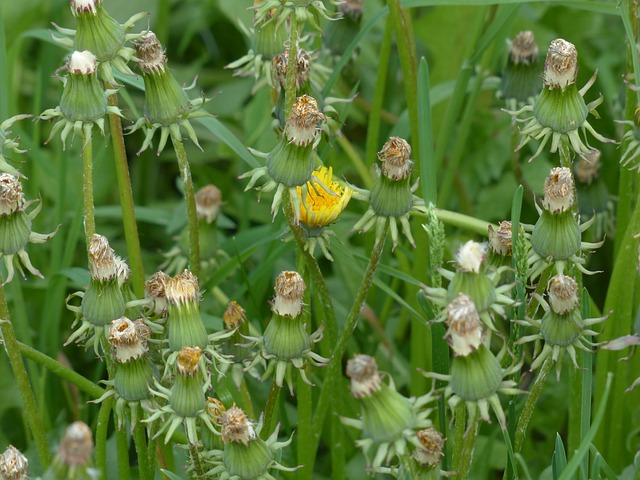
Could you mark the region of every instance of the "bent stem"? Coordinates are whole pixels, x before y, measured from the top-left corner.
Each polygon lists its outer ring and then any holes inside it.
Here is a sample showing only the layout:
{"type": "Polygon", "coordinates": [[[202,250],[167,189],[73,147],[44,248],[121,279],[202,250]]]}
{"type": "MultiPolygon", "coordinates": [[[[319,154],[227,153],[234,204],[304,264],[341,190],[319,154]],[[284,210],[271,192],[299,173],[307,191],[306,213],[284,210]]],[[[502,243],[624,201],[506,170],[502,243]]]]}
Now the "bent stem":
{"type": "Polygon", "coordinates": [[[363,305],[374,279],[382,254],[387,234],[386,229],[381,239],[375,243],[360,287],[346,321],[345,326],[339,338],[330,361],[327,367],[327,372],[317,404],[313,425],[313,437],[309,445],[309,453],[306,458],[315,458],[315,453],[318,447],[323,424],[330,406],[335,404],[330,399],[339,398],[336,393],[342,360],[350,338],[356,326],[363,305]]]}
{"type": "MultiPolygon", "coordinates": [[[[120,117],[115,114],[109,114],[109,120],[112,138],[112,142],[121,209],[128,256],[128,263],[131,269],[131,278],[134,291],[138,298],[143,298],[144,292],[144,269],[134,209],[134,204],[126,152],[121,121],[120,117]]],[[[117,106],[119,101],[116,94],[108,96],[108,102],[110,106],[117,106]]]]}
{"type": "Polygon", "coordinates": [[[553,362],[550,355],[544,362],[539,371],[533,386],[528,396],[517,424],[515,435],[514,453],[518,453],[521,449],[526,435],[526,431],[536,405],[538,399],[542,391],[548,375],[551,370],[553,362]]]}
{"type": "Polygon", "coordinates": [[[4,288],[0,283],[0,339],[3,340],[5,349],[24,405],[25,415],[32,434],[43,470],[47,468],[50,462],[50,454],[44,425],[25,367],[19,348],[13,325],[10,318],[10,314],[4,292],[4,288]]]}
{"type": "Polygon", "coordinates": [[[83,138],[84,145],[83,154],[83,191],[84,213],[84,227],[86,245],[88,249],[94,234],[96,233],[94,206],[93,188],[92,151],[92,140],[90,132],[87,138],[83,138]]]}
{"type": "Polygon", "coordinates": [[[180,133],[175,129],[171,129],[171,137],[177,159],[181,177],[183,182],[187,212],[187,216],[189,233],[190,251],[189,258],[191,271],[198,279],[200,276],[200,260],[199,229],[194,190],[189,164],[180,133]]]}

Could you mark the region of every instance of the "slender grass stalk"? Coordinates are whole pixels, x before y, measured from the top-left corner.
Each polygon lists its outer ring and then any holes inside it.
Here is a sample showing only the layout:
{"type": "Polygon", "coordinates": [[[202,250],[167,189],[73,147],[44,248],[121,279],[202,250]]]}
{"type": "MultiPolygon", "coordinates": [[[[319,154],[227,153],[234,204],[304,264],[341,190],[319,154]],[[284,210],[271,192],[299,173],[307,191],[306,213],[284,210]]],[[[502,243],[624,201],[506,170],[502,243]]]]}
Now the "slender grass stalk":
{"type": "Polygon", "coordinates": [[[109,422],[114,401],[112,396],[104,400],[102,404],[98,415],[95,439],[95,447],[96,465],[102,474],[102,478],[108,478],[107,463],[107,443],[109,422]]]}
{"type": "Polygon", "coordinates": [[[126,431],[117,429],[116,432],[117,463],[118,469],[118,480],[129,480],[130,478],[128,437],[126,431]]]}
{"type": "MultiPolygon", "coordinates": [[[[125,145],[121,120],[119,116],[114,114],[109,114],[109,119],[117,180],[122,213],[123,225],[128,256],[128,263],[131,269],[131,279],[134,292],[139,299],[144,297],[144,269],[137,226],[135,217],[134,204],[125,145]]],[[[118,106],[118,99],[115,94],[108,97],[109,106],[118,106]]]]}
{"type": "MultiPolygon", "coordinates": [[[[148,447],[146,435],[146,430],[139,421],[134,425],[133,438],[137,456],[139,468],[138,476],[140,480],[152,480],[148,456],[148,447]]],[[[140,406],[137,406],[138,410],[142,410],[140,406]]]]}
{"type": "Polygon", "coordinates": [[[84,222],[85,240],[87,248],[90,244],[94,234],[96,233],[94,206],[93,187],[93,165],[92,142],[90,134],[88,138],[83,138],[84,145],[83,154],[83,192],[84,214],[84,222]]]}
{"type": "Polygon", "coordinates": [[[374,246],[364,276],[357,294],[333,353],[332,357],[327,367],[327,372],[316,407],[316,412],[314,417],[313,428],[314,437],[309,446],[309,458],[314,458],[317,450],[324,421],[331,406],[335,406],[331,399],[336,397],[336,390],[339,384],[338,379],[341,372],[342,360],[350,338],[356,326],[362,307],[373,282],[383,251],[387,233],[386,229],[383,237],[374,246]]]}
{"type": "Polygon", "coordinates": [[[458,474],[458,478],[463,479],[470,478],[469,474],[471,469],[473,457],[473,452],[479,428],[479,413],[477,410],[473,416],[474,417],[469,417],[469,422],[466,430],[464,434],[462,449],[460,455],[458,467],[456,470],[458,474]]]}
{"type": "Polygon", "coordinates": [[[171,137],[177,159],[181,177],[183,182],[185,194],[185,199],[187,210],[187,217],[189,233],[190,251],[189,259],[191,272],[198,278],[200,278],[200,258],[199,231],[199,226],[195,198],[195,193],[188,160],[179,130],[175,129],[171,129],[171,137]]]}
{"type": "Polygon", "coordinates": [[[273,431],[273,423],[275,417],[275,413],[277,409],[278,403],[281,387],[277,385],[275,381],[274,381],[271,386],[265,407],[264,414],[264,421],[263,425],[262,434],[263,438],[268,438],[273,431]]]}
{"type": "Polygon", "coordinates": [[[553,364],[552,358],[548,357],[540,368],[538,374],[526,400],[518,421],[515,434],[515,439],[514,452],[517,453],[521,450],[526,434],[527,427],[535,409],[535,406],[540,395],[553,364]]]}
{"type": "Polygon", "coordinates": [[[30,383],[20,351],[19,346],[11,320],[10,314],[4,292],[4,287],[0,284],[0,332],[13,374],[24,405],[25,415],[35,443],[39,458],[44,470],[48,467],[51,459],[45,430],[43,420],[30,383]]]}

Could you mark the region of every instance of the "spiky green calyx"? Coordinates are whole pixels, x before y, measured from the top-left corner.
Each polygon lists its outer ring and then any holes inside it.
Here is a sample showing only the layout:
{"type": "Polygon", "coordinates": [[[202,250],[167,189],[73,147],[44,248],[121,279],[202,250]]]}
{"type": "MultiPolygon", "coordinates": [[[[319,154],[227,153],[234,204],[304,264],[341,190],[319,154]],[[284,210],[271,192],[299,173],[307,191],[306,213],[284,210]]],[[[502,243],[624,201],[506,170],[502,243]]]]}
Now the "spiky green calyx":
{"type": "Polygon", "coordinates": [[[73,122],[79,121],[85,123],[95,122],[104,118],[107,112],[107,95],[97,76],[97,65],[95,55],[90,51],[75,51],[69,58],[66,65],[68,74],[64,82],[63,92],[60,101],[60,110],[67,120],[73,122]]]}
{"type": "Polygon", "coordinates": [[[98,62],[109,62],[116,57],[125,44],[125,28],[106,12],[102,5],[102,0],[71,0],[70,4],[72,12],[76,18],[77,23],[74,47],[78,50],[89,50],[97,57],[98,62]]]}
{"type": "Polygon", "coordinates": [[[475,401],[487,398],[496,393],[502,381],[502,369],[499,362],[490,350],[482,343],[476,350],[465,356],[454,356],[452,361],[450,385],[454,393],[465,401],[475,401]]]}

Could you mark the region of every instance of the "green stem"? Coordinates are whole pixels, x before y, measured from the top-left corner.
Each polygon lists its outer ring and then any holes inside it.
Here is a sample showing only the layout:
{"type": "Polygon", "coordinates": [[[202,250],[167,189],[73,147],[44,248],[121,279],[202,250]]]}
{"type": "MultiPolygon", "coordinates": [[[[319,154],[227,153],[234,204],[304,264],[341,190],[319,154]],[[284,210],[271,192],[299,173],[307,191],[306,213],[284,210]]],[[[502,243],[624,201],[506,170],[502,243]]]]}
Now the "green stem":
{"type": "Polygon", "coordinates": [[[189,442],[188,446],[191,457],[193,462],[194,472],[194,476],[199,479],[204,477],[205,473],[197,446],[197,445],[190,443],[189,442]]]}
{"type": "Polygon", "coordinates": [[[87,249],[90,244],[94,234],[96,233],[94,208],[93,185],[93,169],[92,140],[90,135],[89,138],[83,138],[85,145],[83,152],[83,190],[84,212],[84,222],[85,238],[87,249]]]}
{"type": "Polygon", "coordinates": [[[316,413],[314,418],[313,427],[314,436],[312,445],[310,449],[311,454],[309,458],[313,458],[318,446],[323,424],[327,413],[331,406],[336,406],[332,399],[337,397],[335,391],[339,384],[338,379],[341,373],[342,360],[350,338],[356,326],[363,305],[371,286],[382,255],[387,233],[386,229],[381,239],[375,243],[370,259],[358,292],[345,323],[345,326],[339,338],[330,361],[327,367],[327,372],[316,407],[316,413]]]}
{"type": "MultiPolygon", "coordinates": [[[[119,193],[128,258],[128,263],[131,269],[131,279],[134,292],[139,299],[144,297],[144,269],[134,209],[134,204],[125,145],[120,116],[113,114],[109,114],[109,119],[119,193]]],[[[116,94],[109,96],[108,101],[110,106],[117,106],[119,101],[116,94]]]]}
{"type": "Polygon", "coordinates": [[[298,417],[297,438],[297,460],[298,464],[303,466],[298,472],[298,478],[311,480],[313,473],[313,463],[308,450],[311,444],[312,430],[312,397],[311,386],[304,381],[301,374],[299,374],[297,384],[297,413],[298,417]]]}
{"type": "Polygon", "coordinates": [[[125,430],[116,430],[117,463],[118,469],[118,476],[119,480],[129,480],[130,478],[129,458],[128,449],[128,437],[125,430]]]}
{"type": "Polygon", "coordinates": [[[275,381],[274,381],[271,386],[265,407],[264,416],[264,420],[262,434],[262,438],[267,438],[272,434],[273,430],[272,424],[275,416],[275,412],[278,404],[279,395],[281,390],[281,387],[277,385],[275,381]]]}
{"type": "Polygon", "coordinates": [[[552,358],[548,357],[544,362],[539,371],[533,386],[530,391],[519,418],[515,434],[515,439],[514,452],[518,453],[522,448],[526,434],[527,427],[532,416],[538,399],[542,391],[547,378],[553,364],[552,358]]]}
{"type": "Polygon", "coordinates": [[[88,394],[93,398],[100,398],[106,391],[85,377],[77,373],[73,370],[65,366],[61,363],[33,348],[21,342],[18,342],[18,348],[23,356],[34,361],[47,369],[57,376],[73,384],[82,391],[88,394]]]}
{"type": "Polygon", "coordinates": [[[243,408],[244,410],[250,418],[257,418],[253,406],[250,393],[248,389],[246,381],[245,376],[243,376],[241,382],[240,388],[240,392],[243,404],[243,408]]]}
{"type": "MultiPolygon", "coordinates": [[[[488,226],[490,223],[483,220],[476,219],[476,218],[455,212],[454,212],[438,208],[434,209],[437,218],[445,224],[473,232],[486,237],[488,234],[488,226]]],[[[426,215],[419,213],[415,215],[420,218],[426,218],[426,215]]]]}
{"type": "Polygon", "coordinates": [[[114,400],[112,396],[103,401],[98,416],[96,431],[96,441],[95,445],[96,465],[98,469],[102,472],[102,478],[107,479],[107,443],[109,422],[114,400]]]}
{"type": "Polygon", "coordinates": [[[191,271],[198,279],[200,276],[200,263],[199,226],[195,198],[195,193],[188,160],[181,136],[177,129],[171,129],[171,138],[177,158],[179,168],[184,187],[189,232],[190,246],[190,265],[191,271]]]}
{"type": "Polygon", "coordinates": [[[452,459],[452,463],[455,471],[458,471],[464,447],[464,440],[466,420],[466,405],[461,402],[456,407],[455,413],[454,436],[454,449],[452,459]]]}
{"type": "Polygon", "coordinates": [[[291,111],[296,100],[297,63],[297,58],[299,46],[299,31],[302,30],[303,25],[299,24],[296,13],[292,17],[290,29],[288,58],[286,78],[285,81],[285,108],[284,113],[285,123],[291,111]]]}
{"type": "Polygon", "coordinates": [[[460,457],[460,461],[457,470],[458,475],[457,478],[462,479],[470,478],[469,475],[471,468],[473,457],[473,452],[478,432],[479,422],[479,413],[477,410],[471,419],[464,435],[463,445],[460,457]]]}
{"type": "MultiPolygon", "coordinates": [[[[138,420],[134,427],[133,437],[136,450],[139,468],[138,476],[140,480],[152,480],[152,477],[150,473],[150,467],[148,459],[148,452],[149,444],[148,446],[145,430],[146,430],[138,420]]],[[[137,410],[141,410],[141,406],[136,406],[137,410]]]]}
{"type": "Polygon", "coordinates": [[[50,453],[45,430],[43,420],[30,383],[20,351],[19,346],[11,320],[10,314],[6,300],[3,286],[0,284],[0,336],[3,340],[6,353],[17,384],[18,389],[23,402],[26,418],[35,442],[36,447],[40,461],[44,471],[50,463],[50,453]]]}

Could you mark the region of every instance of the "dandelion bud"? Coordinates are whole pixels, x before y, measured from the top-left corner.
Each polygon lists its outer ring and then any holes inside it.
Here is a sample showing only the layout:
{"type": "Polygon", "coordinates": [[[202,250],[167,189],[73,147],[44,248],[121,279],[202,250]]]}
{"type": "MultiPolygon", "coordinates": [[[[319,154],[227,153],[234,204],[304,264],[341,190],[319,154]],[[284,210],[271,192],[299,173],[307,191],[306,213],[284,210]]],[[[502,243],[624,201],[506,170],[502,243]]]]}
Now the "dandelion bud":
{"type": "Polygon", "coordinates": [[[448,288],[448,296],[449,300],[453,300],[461,293],[468,295],[475,304],[475,308],[481,313],[485,313],[496,300],[496,294],[495,287],[491,279],[485,272],[484,264],[486,256],[487,244],[469,241],[458,249],[456,256],[457,268],[448,288]]]}
{"type": "Polygon", "coordinates": [[[502,74],[502,80],[500,96],[506,100],[510,108],[514,108],[518,105],[532,100],[537,96],[541,88],[541,81],[539,73],[538,58],[538,49],[533,32],[529,31],[523,31],[518,33],[514,40],[509,44],[510,46],[507,64],[502,74]]]}
{"type": "Polygon", "coordinates": [[[101,0],[70,0],[71,12],[76,16],[77,26],[74,47],[79,50],[89,50],[95,54],[99,62],[108,62],[114,60],[124,46],[125,42],[125,28],[120,24],[104,10],[101,0]]]}
{"type": "Polygon", "coordinates": [[[579,299],[577,293],[578,285],[574,278],[559,274],[549,279],[548,290],[549,300],[552,309],[559,314],[563,314],[578,307],[579,303],[579,299]]]}
{"type": "Polygon", "coordinates": [[[458,271],[478,273],[480,272],[480,268],[486,257],[486,244],[472,241],[468,241],[463,246],[458,249],[456,257],[458,271]]]}
{"type": "Polygon", "coordinates": [[[246,312],[236,301],[231,301],[228,305],[223,315],[223,321],[225,325],[226,329],[231,330],[236,329],[246,321],[246,312]]]}
{"type": "Polygon", "coordinates": [[[460,356],[466,356],[478,349],[482,343],[483,333],[481,321],[474,303],[469,296],[462,293],[447,306],[447,322],[448,330],[445,335],[455,355],[460,356]]]}
{"type": "Polygon", "coordinates": [[[600,157],[601,159],[601,150],[594,150],[594,151],[578,158],[574,166],[574,172],[577,180],[583,184],[591,184],[599,175],[601,164],[600,157]]]}
{"type": "Polygon", "coordinates": [[[203,387],[205,379],[200,366],[201,356],[202,352],[200,348],[195,347],[184,347],[178,353],[176,364],[176,371],[175,382],[171,390],[170,400],[170,404],[176,414],[181,417],[195,417],[204,409],[205,403],[205,398],[203,387]]]}
{"type": "Polygon", "coordinates": [[[542,203],[544,208],[554,214],[560,213],[570,209],[573,205],[575,201],[574,192],[574,184],[572,174],[570,168],[558,167],[552,169],[550,175],[545,179],[544,188],[544,199],[542,203]]]}
{"type": "Polygon", "coordinates": [[[195,195],[195,199],[197,214],[199,219],[203,219],[210,225],[218,216],[222,202],[222,196],[220,191],[214,184],[209,184],[198,190],[195,195]]]}
{"type": "Polygon", "coordinates": [[[578,52],[573,44],[562,39],[555,39],[550,45],[545,62],[543,78],[545,85],[551,89],[560,88],[564,90],[567,86],[575,83],[578,71],[578,64],[577,60],[578,52]]]}
{"type": "Polygon", "coordinates": [[[5,217],[11,216],[14,212],[24,210],[25,202],[24,196],[22,192],[22,186],[19,180],[11,174],[5,173],[0,175],[0,216],[5,217]]]}
{"type": "Polygon", "coordinates": [[[359,354],[347,362],[346,374],[351,380],[351,392],[354,397],[359,399],[363,397],[369,396],[374,392],[380,390],[382,381],[375,359],[371,356],[359,354]]]}
{"type": "Polygon", "coordinates": [[[512,229],[510,221],[501,221],[498,230],[494,230],[490,224],[488,228],[489,245],[490,251],[496,254],[504,256],[511,255],[512,253],[512,229]]]}
{"type": "Polygon", "coordinates": [[[424,467],[434,467],[438,466],[444,454],[444,445],[445,441],[441,433],[434,428],[431,427],[417,432],[417,436],[420,443],[420,446],[415,449],[413,453],[413,457],[418,463],[424,467]]]}
{"type": "Polygon", "coordinates": [[[399,137],[392,137],[384,145],[382,149],[378,154],[378,158],[382,164],[381,168],[383,175],[392,180],[399,180],[407,177],[411,172],[413,168],[413,163],[410,158],[411,156],[411,147],[405,140],[399,137]]]}
{"type": "MultiPolygon", "coordinates": [[[[25,210],[25,202],[21,184],[17,178],[10,174],[6,173],[0,175],[0,256],[5,255],[5,264],[13,255],[23,251],[29,241],[31,233],[31,220],[25,210]]],[[[11,280],[8,274],[6,282],[11,280]]],[[[38,271],[37,275],[41,276],[38,271]]]]}
{"type": "MultiPolygon", "coordinates": [[[[255,33],[254,37],[255,53],[269,60],[281,51],[283,46],[287,40],[287,34],[286,29],[278,28],[278,23],[275,17],[275,9],[267,12],[262,21],[254,22],[254,26],[255,33]]],[[[254,0],[254,8],[259,6],[266,0],[254,0]]],[[[254,13],[254,19],[256,18],[258,11],[257,8],[254,13]]]]}
{"type": "Polygon", "coordinates": [[[160,271],[150,276],[149,278],[145,283],[145,298],[154,301],[154,314],[160,314],[166,311],[167,306],[165,289],[167,282],[172,278],[164,272],[160,271]]]}
{"type": "Polygon", "coordinates": [[[314,143],[319,132],[318,123],[326,121],[326,117],[320,111],[316,100],[312,96],[304,95],[297,99],[287,119],[284,131],[287,138],[290,142],[299,147],[304,147],[314,143]]]}
{"type": "Polygon", "coordinates": [[[10,444],[0,456],[0,478],[3,480],[23,480],[27,479],[28,469],[28,460],[20,451],[11,445],[10,444]]]}
{"type": "Polygon", "coordinates": [[[378,177],[371,191],[370,200],[372,209],[380,216],[393,217],[401,217],[409,213],[412,207],[412,194],[409,179],[413,164],[410,159],[411,149],[406,141],[398,137],[391,137],[378,154],[378,158],[381,162],[382,175],[378,177]]]}
{"type": "Polygon", "coordinates": [[[58,456],[62,463],[70,467],[79,467],[86,466],[90,461],[93,449],[93,444],[92,433],[89,427],[80,420],[71,424],[67,429],[61,441],[58,451],[58,456]]]}
{"type": "Polygon", "coordinates": [[[174,352],[188,346],[197,346],[204,349],[208,343],[208,338],[206,330],[201,318],[199,307],[200,296],[197,278],[190,271],[186,270],[181,274],[177,275],[165,283],[165,292],[168,305],[168,334],[169,348],[174,352]]]}
{"type": "Polygon", "coordinates": [[[67,61],[66,67],[68,71],[60,103],[60,109],[65,118],[71,122],[79,121],[85,123],[101,121],[107,113],[107,95],[96,74],[97,69],[96,56],[90,51],[74,51],[67,61]]]}
{"type": "Polygon", "coordinates": [[[276,279],[275,290],[276,294],[272,308],[275,313],[282,316],[289,316],[296,317],[301,313],[303,306],[302,299],[305,289],[305,283],[301,276],[296,271],[283,271],[276,279]]]}

